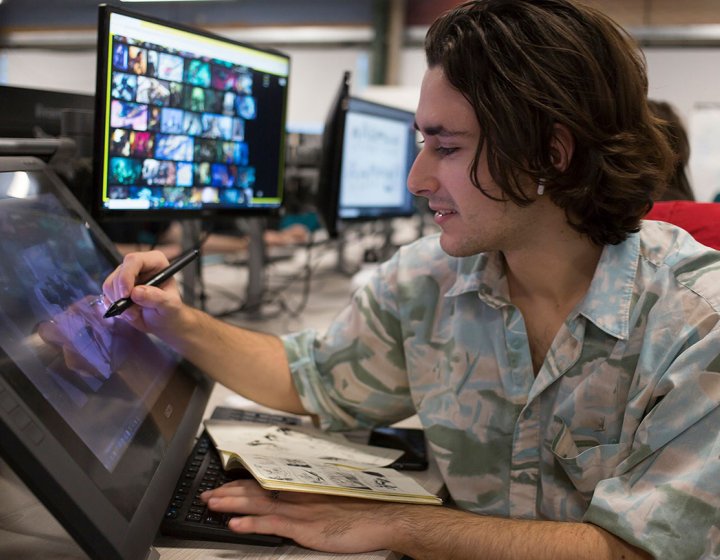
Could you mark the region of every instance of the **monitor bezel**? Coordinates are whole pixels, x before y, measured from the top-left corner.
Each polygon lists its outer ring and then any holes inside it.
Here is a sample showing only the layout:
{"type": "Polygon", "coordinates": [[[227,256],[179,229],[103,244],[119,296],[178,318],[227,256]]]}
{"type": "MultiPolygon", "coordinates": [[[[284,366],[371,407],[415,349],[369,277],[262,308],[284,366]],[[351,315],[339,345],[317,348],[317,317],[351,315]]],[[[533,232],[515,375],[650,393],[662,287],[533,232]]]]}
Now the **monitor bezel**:
{"type": "Polygon", "coordinates": [[[336,91],[328,111],[322,134],[321,154],[316,205],[329,238],[337,238],[339,234],[338,204],[339,198],[339,185],[341,168],[342,140],[344,134],[345,114],[350,96],[350,83],[351,75],[350,71],[344,71],[339,87],[336,91]]]}
{"type": "Polygon", "coordinates": [[[290,74],[290,58],[288,54],[270,47],[260,46],[231,39],[196,27],[174,22],[113,5],[100,4],[98,11],[96,87],[95,96],[95,126],[93,160],[93,189],[91,205],[91,212],[94,218],[101,222],[124,220],[131,221],[163,221],[193,219],[206,220],[214,217],[237,218],[260,216],[275,216],[280,214],[284,205],[286,132],[289,86],[285,88],[282,112],[280,119],[280,142],[278,148],[278,185],[280,202],[276,205],[241,207],[243,206],[230,207],[214,206],[195,209],[108,209],[103,206],[103,172],[108,154],[106,150],[105,133],[107,129],[107,100],[108,75],[112,70],[107,62],[109,54],[110,36],[109,28],[111,15],[116,14],[179,30],[180,31],[285,58],[288,66],[288,81],[290,74]]]}
{"type": "MultiPolygon", "coordinates": [[[[185,409],[175,411],[180,417],[174,434],[167,443],[164,455],[148,484],[146,490],[132,516],[128,519],[93,482],[88,473],[83,470],[70,452],[43,421],[41,412],[23,397],[13,377],[25,375],[4,352],[0,350],[0,365],[7,371],[0,378],[0,454],[17,475],[91,558],[138,560],[146,557],[155,538],[169,500],[200,426],[214,383],[188,362],[182,362],[177,366],[192,384],[185,409]]],[[[59,179],[39,159],[32,157],[1,157],[0,172],[19,171],[43,174],[52,184],[53,194],[90,229],[99,248],[115,264],[120,263],[120,255],[99,226],[59,179]]]]}

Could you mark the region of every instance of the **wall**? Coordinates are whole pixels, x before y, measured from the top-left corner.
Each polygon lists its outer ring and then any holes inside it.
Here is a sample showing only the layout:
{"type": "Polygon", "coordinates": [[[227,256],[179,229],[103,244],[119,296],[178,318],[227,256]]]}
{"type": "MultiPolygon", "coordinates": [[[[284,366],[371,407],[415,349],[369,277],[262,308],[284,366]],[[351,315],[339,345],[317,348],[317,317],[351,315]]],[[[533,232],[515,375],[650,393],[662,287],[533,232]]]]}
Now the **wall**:
{"type": "MultiPolygon", "coordinates": [[[[645,26],[690,25],[714,23],[720,23],[720,13],[717,0],[582,0],[583,4],[591,6],[605,13],[624,26],[645,26]]],[[[407,20],[412,25],[429,25],[440,13],[461,3],[461,0],[407,0],[407,20]]]]}
{"type": "MultiPolygon", "coordinates": [[[[303,128],[317,127],[323,122],[335,89],[344,70],[353,71],[353,94],[414,110],[425,65],[421,48],[416,42],[404,47],[401,52],[397,87],[368,87],[371,28],[365,24],[359,26],[362,38],[347,45],[339,41],[322,45],[280,47],[291,55],[292,61],[288,118],[290,124],[303,128]]],[[[676,106],[688,127],[693,148],[690,169],[694,187],[701,200],[712,199],[720,187],[720,170],[714,170],[714,153],[720,153],[720,148],[712,140],[720,135],[708,133],[708,127],[715,126],[715,112],[708,109],[708,104],[720,103],[720,73],[715,71],[720,65],[720,34],[715,27],[684,27],[679,32],[691,35],[699,31],[710,32],[710,39],[701,43],[709,46],[689,46],[678,40],[673,46],[645,46],[650,80],[650,96],[668,101],[676,106]]],[[[93,93],[95,85],[95,49],[87,48],[75,50],[45,50],[24,48],[0,50],[0,83],[21,86],[93,93]]],[[[717,0],[684,0],[681,5],[674,0],[587,0],[630,28],[651,25],[694,25],[720,22],[717,0]]],[[[437,12],[457,3],[453,0],[418,0],[409,4],[408,23],[420,24],[433,18],[437,12]]],[[[243,29],[229,30],[237,38],[243,34],[243,29]]],[[[415,35],[422,36],[423,27],[418,27],[415,35]]]]}

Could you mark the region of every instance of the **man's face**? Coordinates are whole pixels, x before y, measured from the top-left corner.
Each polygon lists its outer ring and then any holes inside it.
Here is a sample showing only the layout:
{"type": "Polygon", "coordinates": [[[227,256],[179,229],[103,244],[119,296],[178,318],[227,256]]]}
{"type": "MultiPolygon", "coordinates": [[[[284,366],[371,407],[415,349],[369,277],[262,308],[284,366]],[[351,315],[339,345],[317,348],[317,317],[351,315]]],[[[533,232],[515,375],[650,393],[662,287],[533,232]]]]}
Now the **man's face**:
{"type": "MultiPolygon", "coordinates": [[[[431,211],[435,212],[435,221],[442,230],[440,243],[444,251],[453,256],[466,256],[489,250],[510,250],[521,242],[529,208],[522,209],[511,203],[498,202],[487,197],[471,183],[470,176],[473,158],[479,141],[480,129],[472,107],[462,94],[451,86],[441,68],[435,67],[426,71],[422,84],[416,118],[417,127],[424,139],[423,147],[414,164],[408,178],[408,187],[413,194],[427,198],[431,211]]],[[[491,195],[499,198],[503,195],[488,171],[486,153],[483,149],[478,168],[478,179],[483,188],[491,195]]]]}

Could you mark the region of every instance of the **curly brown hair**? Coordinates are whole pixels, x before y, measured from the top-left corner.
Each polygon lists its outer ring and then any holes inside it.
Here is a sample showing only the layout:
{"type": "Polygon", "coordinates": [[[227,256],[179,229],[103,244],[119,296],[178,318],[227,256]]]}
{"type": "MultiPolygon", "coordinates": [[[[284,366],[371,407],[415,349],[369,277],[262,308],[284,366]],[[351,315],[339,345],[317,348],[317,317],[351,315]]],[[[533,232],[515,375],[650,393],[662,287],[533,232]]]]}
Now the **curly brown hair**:
{"type": "Polygon", "coordinates": [[[569,224],[598,244],[617,244],[639,229],[642,216],[651,208],[653,199],[664,189],[672,169],[673,155],[665,137],[647,106],[647,76],[644,56],[626,32],[605,14],[566,0],[473,0],[443,14],[430,28],[424,42],[428,66],[441,68],[451,85],[461,92],[473,107],[482,131],[470,177],[474,185],[491,199],[478,180],[477,169],[481,151],[486,146],[490,173],[508,200],[524,207],[534,200],[522,187],[522,178],[542,179],[553,202],[564,209],[569,224]],[[561,171],[553,165],[551,145],[557,123],[566,126],[574,138],[574,152],[567,168],[561,171]]]}

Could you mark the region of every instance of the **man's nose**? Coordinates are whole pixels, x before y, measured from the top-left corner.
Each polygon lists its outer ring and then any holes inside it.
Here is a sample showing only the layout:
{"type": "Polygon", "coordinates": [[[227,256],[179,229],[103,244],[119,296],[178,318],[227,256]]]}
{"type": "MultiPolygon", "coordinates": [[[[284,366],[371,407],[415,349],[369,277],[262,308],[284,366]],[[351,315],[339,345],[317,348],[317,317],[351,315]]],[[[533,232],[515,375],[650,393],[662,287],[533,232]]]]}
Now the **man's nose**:
{"type": "Polygon", "coordinates": [[[420,151],[415,160],[408,175],[407,185],[410,192],[414,195],[428,197],[437,189],[437,180],[434,174],[431,159],[426,152],[426,148],[424,147],[420,151]]]}

